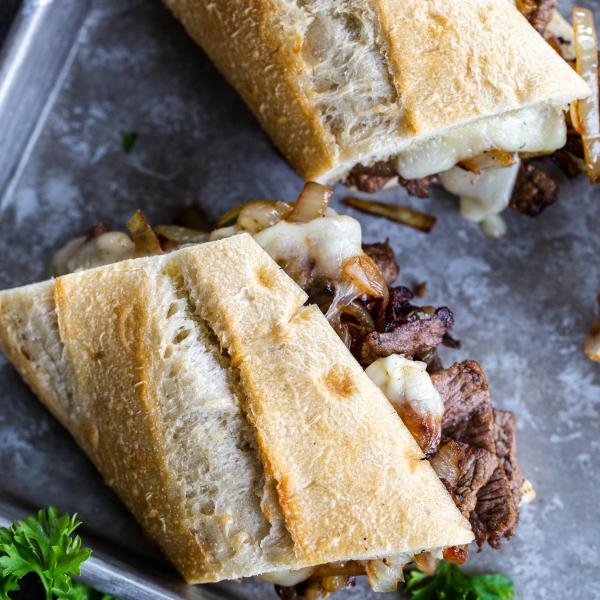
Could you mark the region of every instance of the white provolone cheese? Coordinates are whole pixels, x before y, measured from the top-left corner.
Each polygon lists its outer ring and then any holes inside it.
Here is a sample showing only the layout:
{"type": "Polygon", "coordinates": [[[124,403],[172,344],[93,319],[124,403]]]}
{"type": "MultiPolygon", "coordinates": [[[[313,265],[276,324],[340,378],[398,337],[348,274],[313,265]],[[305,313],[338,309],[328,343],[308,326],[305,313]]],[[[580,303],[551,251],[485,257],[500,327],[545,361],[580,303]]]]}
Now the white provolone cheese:
{"type": "Polygon", "coordinates": [[[453,129],[443,135],[416,142],[397,156],[397,168],[401,176],[407,179],[415,179],[449,170],[460,161],[477,156],[490,149],[498,149],[510,152],[550,152],[563,146],[566,141],[566,126],[563,111],[555,107],[528,108],[481,120],[453,129]]]}
{"type": "MultiPolygon", "coordinates": [[[[253,235],[259,245],[294,278],[297,270],[305,269],[314,272],[321,278],[334,282],[339,280],[342,274],[342,265],[348,258],[363,254],[361,224],[354,218],[337,214],[329,209],[326,216],[303,223],[290,222],[283,220],[253,235]]],[[[236,226],[216,230],[211,233],[211,240],[220,239],[241,232],[236,226]]]]}
{"type": "Polygon", "coordinates": [[[133,242],[127,234],[116,231],[110,231],[90,239],[85,236],[79,237],[70,241],[55,254],[51,265],[51,275],[58,276],[77,271],[114,263],[135,257],[135,247],[133,242]]]}
{"type": "Polygon", "coordinates": [[[482,171],[478,174],[466,170],[460,167],[455,167],[440,174],[440,182],[448,191],[459,196],[461,213],[468,220],[479,223],[489,223],[485,226],[491,231],[501,234],[502,229],[496,221],[490,218],[497,215],[507,207],[510,201],[520,166],[520,160],[516,157],[515,163],[508,167],[488,169],[482,171]]]}
{"type": "Polygon", "coordinates": [[[430,415],[443,416],[444,407],[440,396],[433,384],[427,370],[427,366],[425,362],[409,360],[397,354],[393,354],[387,357],[378,359],[369,366],[365,371],[372,381],[379,387],[394,406],[400,406],[407,402],[417,415],[430,415]]]}
{"type": "Polygon", "coordinates": [[[315,271],[321,276],[329,280],[335,281],[341,276],[343,263],[349,258],[362,254],[362,236],[360,223],[352,217],[337,215],[336,216],[319,218],[305,223],[294,223],[283,221],[256,234],[254,238],[276,262],[283,265],[286,261],[295,260],[315,262],[315,271]]]}
{"type": "Polygon", "coordinates": [[[296,570],[286,570],[264,573],[259,576],[259,578],[267,582],[281,586],[288,587],[294,586],[309,578],[313,574],[314,568],[307,568],[296,570]]]}

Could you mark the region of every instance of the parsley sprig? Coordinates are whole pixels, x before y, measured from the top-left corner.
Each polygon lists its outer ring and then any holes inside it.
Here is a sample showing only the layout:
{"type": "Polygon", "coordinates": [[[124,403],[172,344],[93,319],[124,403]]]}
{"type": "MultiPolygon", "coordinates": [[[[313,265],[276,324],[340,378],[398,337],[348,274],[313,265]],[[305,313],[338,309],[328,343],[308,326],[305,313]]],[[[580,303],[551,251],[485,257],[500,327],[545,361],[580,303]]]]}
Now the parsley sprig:
{"type": "Polygon", "coordinates": [[[85,600],[97,597],[109,600],[109,596],[98,595],[82,583],[74,582],[71,577],[80,573],[81,564],[87,560],[91,554],[91,550],[82,546],[81,538],[73,533],[81,525],[76,515],[59,515],[54,506],[38,511],[37,516],[30,516],[23,520],[17,521],[8,528],[0,528],[0,600],[10,600],[9,593],[20,591],[20,580],[31,573],[37,575],[44,591],[46,600],[85,600]]]}
{"type": "Polygon", "coordinates": [[[430,576],[417,570],[408,571],[406,582],[406,591],[410,600],[511,600],[515,595],[512,581],[504,575],[500,574],[478,575],[470,575],[463,572],[458,566],[443,560],[438,566],[434,575],[430,576]]]}

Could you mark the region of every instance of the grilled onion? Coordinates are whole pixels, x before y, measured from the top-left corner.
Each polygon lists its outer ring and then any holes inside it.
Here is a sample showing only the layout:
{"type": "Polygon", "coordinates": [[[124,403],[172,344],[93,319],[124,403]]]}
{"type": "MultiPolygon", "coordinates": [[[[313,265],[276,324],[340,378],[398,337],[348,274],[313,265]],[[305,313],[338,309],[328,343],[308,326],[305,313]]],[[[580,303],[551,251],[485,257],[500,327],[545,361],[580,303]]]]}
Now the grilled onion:
{"type": "Polygon", "coordinates": [[[383,217],[396,222],[424,232],[430,232],[436,221],[436,217],[403,206],[390,204],[379,201],[369,200],[353,197],[347,197],[342,200],[343,203],[362,212],[373,215],[383,217]]]}
{"type": "Polygon", "coordinates": [[[198,243],[204,242],[208,240],[208,234],[199,231],[194,229],[176,225],[158,225],[153,228],[153,231],[164,238],[174,246],[185,244],[198,243]]]}
{"type": "Polygon", "coordinates": [[[600,320],[593,325],[585,339],[584,348],[585,353],[587,357],[596,362],[600,362],[600,320]]]}
{"type": "Polygon", "coordinates": [[[255,200],[247,203],[241,208],[237,221],[237,225],[242,229],[252,234],[257,233],[276,224],[287,216],[290,211],[290,204],[282,201],[264,200],[255,200]]]}
{"type": "Polygon", "coordinates": [[[226,211],[217,221],[214,228],[216,229],[221,228],[233,221],[237,220],[241,211],[244,208],[245,204],[239,204],[226,211]]]}
{"type": "Polygon", "coordinates": [[[463,160],[458,163],[461,167],[471,172],[478,174],[482,171],[488,169],[505,167],[513,165],[516,159],[514,154],[500,149],[493,149],[472,158],[463,160]]]}
{"type": "Polygon", "coordinates": [[[366,571],[369,582],[374,592],[396,592],[399,583],[404,581],[403,567],[410,561],[410,557],[403,554],[398,555],[376,560],[370,560],[366,562],[366,571]]]}
{"type": "Polygon", "coordinates": [[[293,206],[293,209],[286,218],[290,222],[307,222],[317,218],[323,217],[333,193],[333,188],[313,182],[306,182],[296,202],[293,206]]]}
{"type": "Polygon", "coordinates": [[[147,255],[161,253],[162,249],[158,238],[140,210],[137,210],[127,223],[127,228],[131,235],[137,253],[147,255]]]}
{"type": "Polygon", "coordinates": [[[448,484],[451,488],[455,487],[460,476],[460,462],[463,456],[463,451],[460,445],[455,440],[450,440],[440,446],[436,455],[431,459],[430,463],[439,478],[448,484]]]}
{"type": "Polygon", "coordinates": [[[352,302],[341,307],[341,312],[354,318],[361,328],[367,331],[373,331],[375,328],[375,324],[371,314],[363,303],[359,299],[352,302]]]}
{"type": "Polygon", "coordinates": [[[435,573],[437,567],[441,559],[435,557],[431,552],[424,552],[414,556],[413,561],[416,567],[421,571],[431,576],[435,573]]]}
{"type": "Polygon", "coordinates": [[[345,280],[351,282],[360,295],[366,294],[374,298],[383,298],[385,304],[387,303],[388,295],[388,287],[378,266],[366,253],[348,258],[342,265],[342,275],[345,280]]]}
{"type": "Polygon", "coordinates": [[[571,107],[571,115],[574,126],[582,138],[584,149],[586,169],[590,181],[595,184],[600,182],[600,118],[598,68],[598,44],[593,15],[589,8],[573,7],[574,41],[576,53],[576,69],[579,75],[584,79],[593,92],[588,98],[574,102],[571,107]]]}

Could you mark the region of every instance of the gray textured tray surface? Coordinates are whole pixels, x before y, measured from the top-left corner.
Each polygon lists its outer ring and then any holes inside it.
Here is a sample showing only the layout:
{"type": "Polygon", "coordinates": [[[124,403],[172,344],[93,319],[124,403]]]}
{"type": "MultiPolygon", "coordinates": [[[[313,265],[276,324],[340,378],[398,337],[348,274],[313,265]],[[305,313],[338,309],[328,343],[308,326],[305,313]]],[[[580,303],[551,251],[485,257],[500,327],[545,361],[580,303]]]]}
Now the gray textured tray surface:
{"type": "MultiPolygon", "coordinates": [[[[600,367],[586,360],[581,350],[584,333],[594,316],[596,293],[600,291],[600,189],[591,190],[583,178],[564,185],[560,203],[535,220],[509,213],[510,234],[499,243],[483,237],[477,228],[461,220],[452,199],[440,192],[427,202],[407,198],[401,189],[383,195],[436,213],[440,221],[429,237],[380,220],[360,216],[366,242],[390,238],[401,262],[401,283],[429,282],[428,302],[448,304],[456,313],[456,335],[463,339],[463,349],[445,353],[446,362],[469,357],[483,362],[496,404],[519,413],[519,452],[522,465],[538,491],[538,502],[524,510],[518,536],[498,552],[486,549],[471,561],[479,569],[504,571],[515,579],[519,598],[560,598],[566,590],[586,600],[600,598],[599,549],[600,432],[598,413],[600,402],[600,367]]],[[[119,226],[140,206],[153,222],[169,221],[181,207],[198,203],[212,219],[237,202],[254,197],[295,198],[301,183],[273,149],[246,108],[156,0],[96,0],[80,35],[74,63],[11,195],[0,206],[0,288],[44,278],[51,252],[75,233],[83,232],[98,219],[119,226]],[[139,131],[138,143],[131,155],[122,153],[120,131],[139,131]]],[[[62,510],[79,511],[89,530],[130,554],[155,562],[158,558],[130,517],[65,432],[36,401],[4,359],[0,357],[0,497],[6,491],[34,505],[57,504],[62,510]]],[[[228,587],[245,598],[274,597],[267,586],[251,582],[228,587]]],[[[371,597],[362,587],[346,593],[347,598],[371,597]]]]}

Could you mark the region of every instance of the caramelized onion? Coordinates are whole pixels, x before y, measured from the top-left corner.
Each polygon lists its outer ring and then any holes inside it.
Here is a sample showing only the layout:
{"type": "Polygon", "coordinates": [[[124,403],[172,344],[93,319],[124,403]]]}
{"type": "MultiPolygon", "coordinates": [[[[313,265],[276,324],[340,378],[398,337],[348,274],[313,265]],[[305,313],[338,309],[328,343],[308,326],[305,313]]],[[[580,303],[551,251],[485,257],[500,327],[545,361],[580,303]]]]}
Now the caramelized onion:
{"type": "Polygon", "coordinates": [[[376,592],[396,592],[398,583],[404,581],[403,567],[411,560],[405,555],[397,555],[399,556],[388,557],[376,560],[370,560],[366,562],[366,571],[368,579],[372,589],[376,592]]]}
{"type": "Polygon", "coordinates": [[[358,576],[366,574],[364,565],[357,561],[345,561],[343,562],[329,563],[316,567],[313,572],[312,577],[317,578],[346,576],[358,576]]]}
{"type": "Polygon", "coordinates": [[[365,305],[360,300],[356,300],[341,307],[341,312],[352,317],[360,326],[362,328],[368,331],[373,331],[375,328],[375,324],[372,316],[365,305]]]}
{"type": "Polygon", "coordinates": [[[463,453],[461,448],[456,441],[450,440],[439,447],[437,454],[431,459],[430,463],[439,478],[452,488],[456,487],[460,474],[460,463],[463,453]]]}
{"type": "Polygon", "coordinates": [[[431,552],[424,552],[414,556],[413,561],[416,567],[421,571],[431,576],[434,574],[437,567],[440,561],[438,558],[434,557],[431,552]]]}
{"type": "Polygon", "coordinates": [[[353,579],[349,576],[329,576],[321,579],[321,585],[322,591],[326,594],[322,597],[327,597],[327,595],[341,590],[346,588],[351,585],[353,579]]]}
{"type": "Polygon", "coordinates": [[[573,7],[574,40],[576,55],[576,71],[586,81],[593,93],[587,98],[574,102],[571,107],[571,115],[574,126],[582,138],[584,150],[586,169],[590,181],[595,184],[600,182],[600,119],[599,96],[598,67],[598,44],[593,15],[589,8],[573,7]]]}
{"type": "Polygon", "coordinates": [[[592,327],[586,337],[584,345],[584,350],[587,357],[593,361],[600,362],[600,320],[598,320],[592,327]]]}
{"type": "Polygon", "coordinates": [[[313,182],[306,182],[296,202],[293,206],[293,209],[286,218],[290,222],[307,222],[317,218],[323,217],[333,193],[333,188],[313,182]]]}
{"type": "Polygon", "coordinates": [[[461,565],[465,563],[468,557],[469,549],[468,551],[468,546],[464,545],[459,546],[453,546],[443,549],[443,558],[449,562],[457,565],[461,565]]]}
{"type": "Polygon", "coordinates": [[[131,235],[137,253],[147,255],[161,253],[162,251],[159,239],[154,232],[152,228],[140,210],[137,210],[127,223],[127,227],[131,235]]]}
{"type": "Polygon", "coordinates": [[[197,230],[175,225],[159,225],[153,228],[153,231],[169,242],[174,246],[185,244],[199,243],[207,241],[208,235],[197,230]]]}
{"type": "Polygon", "coordinates": [[[353,197],[348,197],[343,199],[343,203],[358,210],[375,216],[379,216],[424,232],[430,232],[436,221],[436,217],[403,206],[390,204],[379,201],[369,200],[353,197]]]}
{"type": "Polygon", "coordinates": [[[472,158],[463,160],[458,163],[461,167],[471,172],[478,174],[482,171],[488,169],[505,167],[513,165],[515,163],[516,159],[514,154],[500,149],[493,149],[472,158]]]}
{"type": "Polygon", "coordinates": [[[342,276],[345,281],[350,282],[357,291],[359,295],[366,294],[374,298],[382,298],[387,304],[388,296],[388,287],[380,270],[376,263],[366,254],[349,257],[342,265],[342,276]]]}
{"type": "Polygon", "coordinates": [[[257,233],[276,224],[287,216],[290,211],[290,204],[282,201],[262,200],[255,200],[247,203],[241,208],[237,221],[237,225],[242,229],[252,234],[257,233]]]}
{"type": "Polygon", "coordinates": [[[223,227],[229,223],[237,219],[245,204],[239,204],[226,211],[217,221],[214,228],[217,229],[223,227]]]}
{"type": "Polygon", "coordinates": [[[441,416],[434,414],[420,414],[416,412],[411,404],[407,402],[403,402],[399,404],[394,404],[394,408],[413,437],[423,452],[427,457],[432,456],[436,451],[439,445],[441,438],[441,416]]]}

